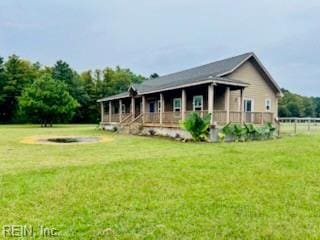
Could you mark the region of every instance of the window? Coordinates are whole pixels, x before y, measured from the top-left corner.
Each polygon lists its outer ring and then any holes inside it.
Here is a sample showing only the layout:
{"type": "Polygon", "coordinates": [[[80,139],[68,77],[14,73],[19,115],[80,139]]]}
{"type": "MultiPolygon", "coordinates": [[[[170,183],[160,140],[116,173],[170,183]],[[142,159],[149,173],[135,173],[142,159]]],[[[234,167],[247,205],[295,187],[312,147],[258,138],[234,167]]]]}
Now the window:
{"type": "Polygon", "coordinates": [[[252,99],[244,99],[244,112],[252,112],[253,110],[253,103],[252,99]]]}
{"type": "Polygon", "coordinates": [[[245,98],[243,101],[243,111],[246,112],[254,112],[254,100],[250,98],[245,98]]]}
{"type": "Polygon", "coordinates": [[[122,114],[126,113],[126,105],[124,104],[122,104],[121,108],[122,114]]]}
{"type": "Polygon", "coordinates": [[[173,101],[173,111],[176,112],[181,112],[181,98],[174,98],[173,101]]]}
{"type": "Polygon", "coordinates": [[[265,99],[265,111],[267,112],[271,111],[271,99],[265,99]]]}
{"type": "Polygon", "coordinates": [[[203,109],[203,96],[201,95],[197,96],[194,96],[193,99],[193,111],[202,111],[203,109]]]}

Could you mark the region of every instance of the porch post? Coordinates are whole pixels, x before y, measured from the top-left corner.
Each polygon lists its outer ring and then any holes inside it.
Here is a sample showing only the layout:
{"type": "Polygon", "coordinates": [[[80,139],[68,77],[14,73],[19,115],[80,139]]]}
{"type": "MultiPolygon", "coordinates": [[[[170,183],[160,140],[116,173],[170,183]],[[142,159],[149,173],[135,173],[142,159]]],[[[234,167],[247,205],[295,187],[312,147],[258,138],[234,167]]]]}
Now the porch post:
{"type": "Polygon", "coordinates": [[[134,97],[131,97],[131,108],[132,120],[136,119],[135,118],[135,101],[134,97]]]}
{"type": "Polygon", "coordinates": [[[182,111],[181,110],[182,117],[181,115],[183,121],[186,117],[186,109],[187,101],[186,90],[184,89],[182,89],[182,101],[181,105],[182,111]]]}
{"type": "MultiPolygon", "coordinates": [[[[278,118],[278,102],[279,98],[277,95],[275,101],[275,105],[274,110],[275,108],[274,113],[275,114],[274,118],[278,118]]],[[[275,119],[272,119],[272,123],[273,121],[275,119]]]]}
{"type": "Polygon", "coordinates": [[[100,102],[101,112],[101,122],[104,122],[104,102],[100,102]]]}
{"type": "Polygon", "coordinates": [[[241,88],[240,91],[240,124],[243,124],[243,111],[244,113],[243,106],[243,88],[241,88]]]}
{"type": "Polygon", "coordinates": [[[212,84],[211,83],[208,87],[208,113],[212,114],[211,115],[211,119],[210,122],[211,126],[214,122],[213,109],[214,111],[214,85],[212,84]]]}
{"type": "Polygon", "coordinates": [[[145,108],[146,104],[145,97],[143,94],[142,99],[142,115],[143,113],[142,119],[142,123],[146,122],[145,121],[145,108]]]}
{"type": "Polygon", "coordinates": [[[161,92],[160,94],[160,126],[162,126],[163,122],[163,118],[164,104],[163,94],[161,92]]]}
{"type": "Polygon", "coordinates": [[[109,122],[113,121],[112,120],[112,104],[110,99],[109,104],[109,122]]]}
{"type": "Polygon", "coordinates": [[[122,101],[123,100],[119,99],[119,124],[122,120],[122,101]]]}
{"type": "Polygon", "coordinates": [[[229,123],[230,121],[230,87],[226,87],[225,96],[225,103],[226,119],[226,123],[229,123]]]}

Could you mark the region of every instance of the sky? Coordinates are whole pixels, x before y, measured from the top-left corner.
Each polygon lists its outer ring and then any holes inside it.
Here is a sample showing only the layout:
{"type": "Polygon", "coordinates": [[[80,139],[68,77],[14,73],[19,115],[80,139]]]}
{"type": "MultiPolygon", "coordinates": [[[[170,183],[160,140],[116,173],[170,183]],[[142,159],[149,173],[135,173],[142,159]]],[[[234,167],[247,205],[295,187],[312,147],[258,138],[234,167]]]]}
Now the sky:
{"type": "Polygon", "coordinates": [[[320,96],[320,0],[314,0],[219,0],[63,0],[0,0],[0,57],[6,57],[12,54],[48,65],[53,65],[58,59],[63,59],[78,71],[115,66],[127,67],[140,74],[147,76],[154,72],[163,75],[251,51],[256,54],[280,86],[294,92],[309,96],[320,96]]]}

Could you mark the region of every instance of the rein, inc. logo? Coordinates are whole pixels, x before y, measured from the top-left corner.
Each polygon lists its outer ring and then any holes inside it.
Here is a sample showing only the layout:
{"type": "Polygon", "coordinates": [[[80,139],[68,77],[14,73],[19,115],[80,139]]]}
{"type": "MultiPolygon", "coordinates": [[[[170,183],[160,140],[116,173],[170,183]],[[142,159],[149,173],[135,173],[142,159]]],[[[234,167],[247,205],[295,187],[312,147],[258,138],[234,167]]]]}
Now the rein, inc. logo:
{"type": "Polygon", "coordinates": [[[5,238],[10,238],[14,237],[19,238],[36,237],[34,236],[45,237],[57,237],[58,235],[58,230],[54,228],[44,227],[46,226],[41,225],[37,228],[35,228],[31,225],[3,225],[2,228],[2,237],[5,238]]]}

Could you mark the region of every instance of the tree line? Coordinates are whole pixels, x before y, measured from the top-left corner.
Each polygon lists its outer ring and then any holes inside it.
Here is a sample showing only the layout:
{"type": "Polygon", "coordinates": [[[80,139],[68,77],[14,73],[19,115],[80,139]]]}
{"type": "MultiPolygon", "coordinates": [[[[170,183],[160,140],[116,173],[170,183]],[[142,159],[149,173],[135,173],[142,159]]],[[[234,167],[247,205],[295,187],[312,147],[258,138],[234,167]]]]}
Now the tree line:
{"type": "Polygon", "coordinates": [[[119,93],[127,90],[130,85],[136,83],[140,83],[146,79],[144,76],[133,73],[130,69],[118,67],[114,68],[107,67],[103,69],[90,70],[79,73],[70,67],[65,61],[59,60],[52,66],[44,66],[37,62],[33,63],[23,59],[13,54],[6,59],[0,57],[0,123],[11,123],[40,122],[45,125],[52,124],[52,122],[57,122],[64,123],[68,122],[81,123],[97,123],[99,120],[99,113],[100,109],[96,101],[101,98],[119,93]]]}
{"type": "MultiPolygon", "coordinates": [[[[37,62],[33,63],[27,60],[22,59],[14,54],[5,59],[0,57],[0,123],[20,123],[33,122],[48,125],[54,122],[65,123],[69,122],[78,123],[98,123],[100,116],[100,110],[97,100],[101,98],[119,93],[127,90],[130,85],[136,83],[140,83],[147,79],[143,75],[133,73],[130,69],[118,67],[114,68],[107,67],[103,69],[90,70],[79,73],[70,67],[65,61],[59,60],[52,66],[44,66],[37,62]]],[[[320,97],[307,97],[282,89],[284,94],[279,103],[279,117],[320,117],[320,97]]],[[[153,73],[149,78],[155,78],[159,77],[158,73],[153,73]]]]}
{"type": "Polygon", "coordinates": [[[284,95],[279,101],[279,117],[320,117],[320,97],[308,97],[293,93],[285,89],[281,89],[284,95]]]}

